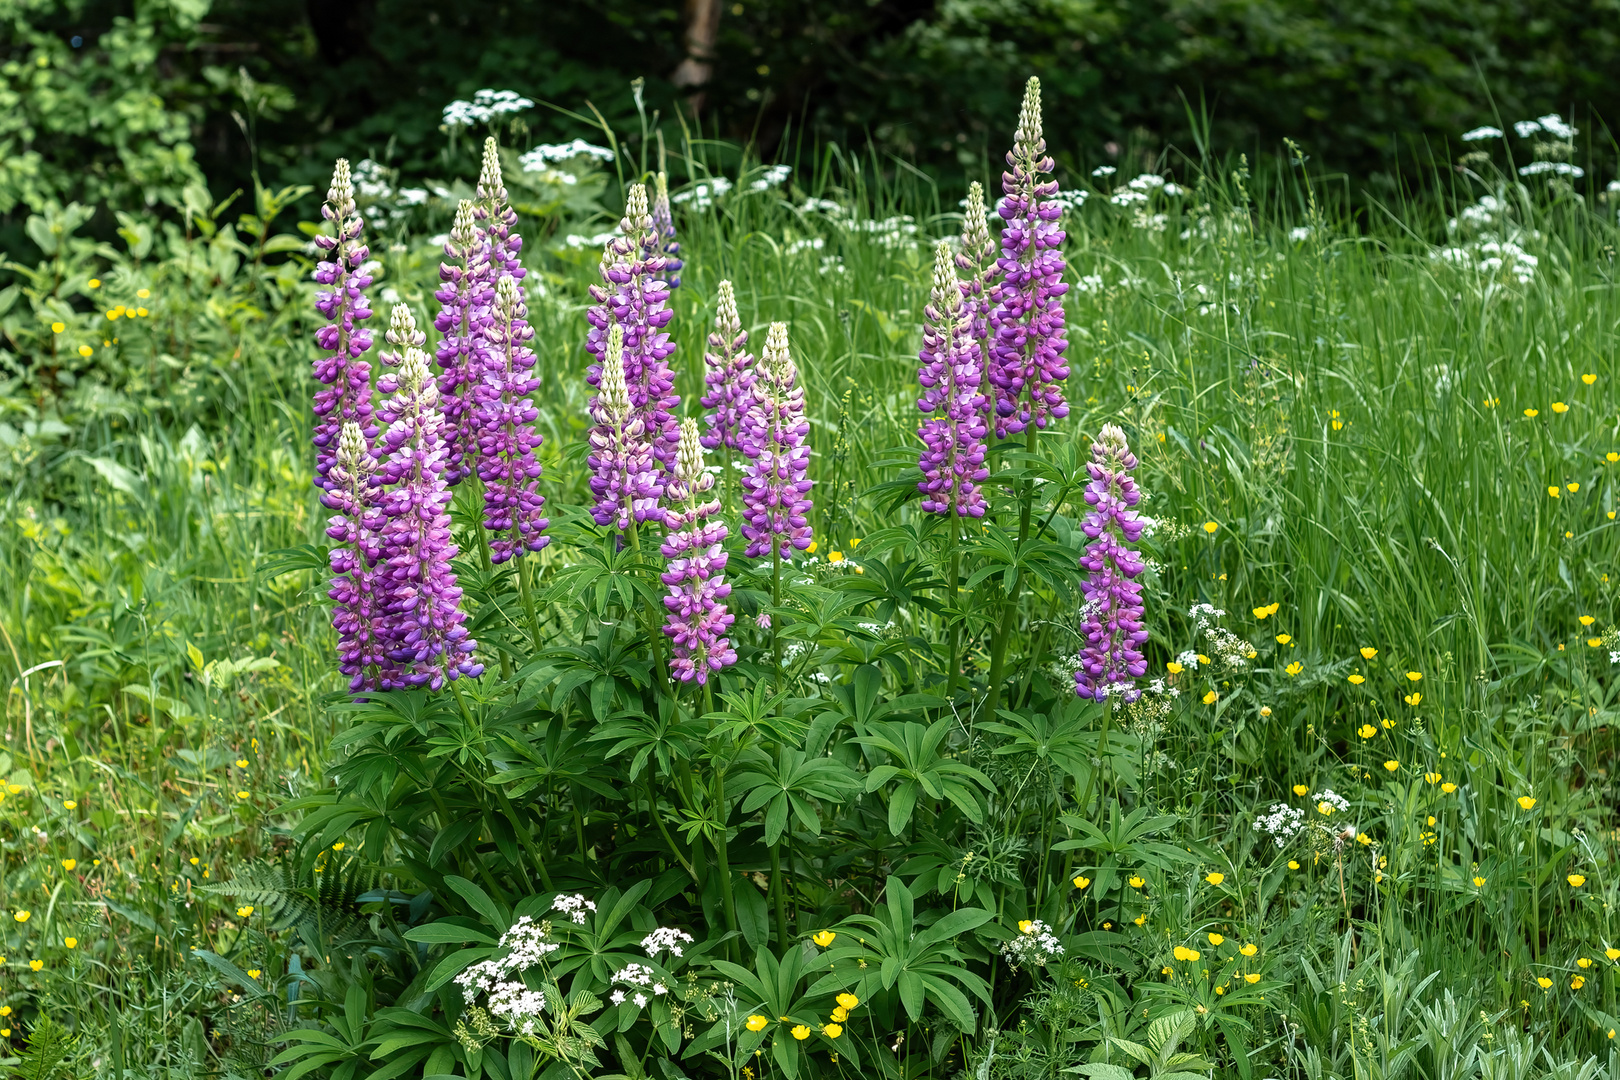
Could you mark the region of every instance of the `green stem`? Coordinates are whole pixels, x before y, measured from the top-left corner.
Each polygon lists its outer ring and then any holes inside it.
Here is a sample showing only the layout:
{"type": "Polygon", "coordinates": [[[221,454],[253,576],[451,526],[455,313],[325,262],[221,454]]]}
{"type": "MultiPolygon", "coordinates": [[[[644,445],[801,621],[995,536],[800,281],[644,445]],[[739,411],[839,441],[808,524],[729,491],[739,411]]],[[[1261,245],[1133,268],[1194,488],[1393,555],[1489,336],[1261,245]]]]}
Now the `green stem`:
{"type": "Polygon", "coordinates": [[[650,815],[673,856],[687,872],[695,884],[701,887],[701,880],[691,860],[684,855],[674,838],[668,831],[662,816],[659,812],[658,802],[652,784],[651,769],[643,773],[644,788],[649,802],[650,815]]]}
{"type": "MultiPolygon", "coordinates": [[[[644,605],[638,605],[637,620],[648,637],[655,662],[660,692],[669,692],[669,679],[663,653],[661,635],[658,631],[655,620],[647,618],[647,613],[651,610],[644,605]]],[[[629,522],[628,537],[632,551],[636,553],[638,570],[641,563],[640,557],[641,549],[637,525],[632,514],[629,522]]]]}
{"type": "MultiPolygon", "coordinates": [[[[949,571],[948,578],[947,611],[954,609],[959,603],[959,590],[961,554],[958,548],[960,523],[958,507],[953,499],[950,517],[950,534],[948,547],[949,571]]],[[[960,620],[952,620],[949,666],[947,670],[947,700],[954,702],[961,664],[961,650],[962,624],[960,620]]]]}
{"type": "Polygon", "coordinates": [[[772,649],[775,674],[775,690],[780,693],[782,680],[782,650],[779,632],[781,597],[781,579],[780,536],[773,535],[771,549],[773,565],[772,604],[771,627],[772,649]]]}
{"type": "MultiPolygon", "coordinates": [[[[714,772],[714,788],[713,795],[719,827],[715,843],[717,870],[720,875],[723,907],[728,931],[736,931],[738,927],[732,878],[729,866],[729,847],[724,785],[724,769],[717,762],[714,772]]],[[[735,953],[735,938],[727,946],[728,956],[735,953]]]]}
{"type": "MultiPolygon", "coordinates": [[[[991,663],[988,679],[986,701],[983,716],[994,721],[999,701],[1001,683],[1004,676],[1006,654],[1016,617],[1023,576],[1021,568],[1015,575],[1012,590],[1004,600],[1001,624],[992,642],[991,663]]],[[[1034,492],[1033,482],[1025,481],[1020,500],[1020,514],[1017,550],[1020,560],[1030,533],[1034,492]]],[[[1026,428],[1026,445],[1031,454],[1036,453],[1038,429],[1032,421],[1026,428]]]]}
{"type": "Polygon", "coordinates": [[[527,558],[520,558],[518,569],[519,586],[521,599],[524,606],[531,636],[531,650],[539,651],[541,639],[536,609],[529,580],[530,572],[527,558]]]}
{"type": "Polygon", "coordinates": [[[1097,763],[1088,776],[1085,792],[1078,807],[1078,814],[1085,816],[1098,774],[1102,772],[1107,763],[1106,753],[1108,736],[1110,731],[1113,712],[1112,704],[1105,706],[1104,720],[1098,744],[1097,763]]]}
{"type": "MultiPolygon", "coordinates": [[[[520,843],[533,862],[543,884],[548,890],[552,888],[543,855],[536,846],[528,828],[521,820],[510,798],[503,789],[495,788],[495,794],[520,843]]],[[[529,884],[527,869],[524,870],[525,883],[529,884]]]]}

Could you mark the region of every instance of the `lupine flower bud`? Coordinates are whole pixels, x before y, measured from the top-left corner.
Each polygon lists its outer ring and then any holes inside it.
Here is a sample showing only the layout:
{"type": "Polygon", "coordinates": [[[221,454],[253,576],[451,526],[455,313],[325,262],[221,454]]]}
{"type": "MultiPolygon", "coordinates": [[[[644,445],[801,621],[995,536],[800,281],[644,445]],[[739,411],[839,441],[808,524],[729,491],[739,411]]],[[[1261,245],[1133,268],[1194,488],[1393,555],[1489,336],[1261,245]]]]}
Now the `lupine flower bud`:
{"type": "Polygon", "coordinates": [[[516,231],[517,213],[508,203],[508,193],[505,187],[496,140],[491,136],[485,140],[480,178],[477,185],[474,212],[481,238],[487,246],[490,263],[489,279],[492,284],[503,274],[509,274],[521,283],[526,273],[520,262],[522,238],[516,231]]]}
{"type": "Polygon", "coordinates": [[[987,478],[985,438],[984,399],[979,390],[983,373],[978,344],[971,336],[972,326],[957,277],[949,242],[942,241],[937,245],[932,295],[926,309],[918,379],[924,389],[917,406],[930,415],[918,428],[924,446],[918,462],[924,478],[917,486],[924,495],[920,508],[929,512],[982,518],[986,504],[977,484],[987,478]]]}
{"type": "Polygon", "coordinates": [[[751,389],[755,376],[753,355],[746,351],[747,333],[743,330],[731,281],[723,280],[719,283],[715,330],[708,337],[709,348],[704,355],[707,393],[700,398],[700,404],[709,411],[705,419],[709,429],[702,437],[702,445],[709,449],[737,450],[741,448],[740,436],[742,424],[748,411],[751,389]]]}
{"type": "Polygon", "coordinates": [[[1082,521],[1082,531],[1091,539],[1078,562],[1088,573],[1082,587],[1085,603],[1080,633],[1086,638],[1075,675],[1077,696],[1100,700],[1119,695],[1127,704],[1141,695],[1134,681],[1146,672],[1146,663],[1140,647],[1149,637],[1143,625],[1144,611],[1140,582],[1135,580],[1146,568],[1139,552],[1127,546],[1138,542],[1145,524],[1134,509],[1141,497],[1130,474],[1139,462],[1128,448],[1124,432],[1116,425],[1106,424],[1094,444],[1088,469],[1091,479],[1083,496],[1091,508],[1082,521]]]}
{"type": "Polygon", "coordinates": [[[664,278],[668,260],[658,249],[658,237],[649,213],[645,186],[632,185],[618,236],[608,242],[601,265],[603,284],[590,286],[595,303],[586,313],[591,326],[585,347],[600,362],[589,369],[588,383],[598,385],[609,327],[622,326],[624,346],[624,372],[630,400],[661,469],[655,477],[659,493],[673,464],[679,441],[679,426],[674,414],[680,400],[673,390],[674,374],[667,360],[676,347],[664,329],[674,314],[667,306],[669,287],[664,278]]]}
{"type": "Polygon", "coordinates": [[[624,328],[616,323],[610,326],[605,339],[606,357],[601,365],[598,392],[588,406],[595,424],[589,435],[590,449],[587,460],[591,473],[588,484],[597,501],[591,513],[597,524],[626,532],[633,521],[662,521],[664,515],[658,504],[662,489],[642,419],[633,406],[625,374],[624,328]]]}
{"type": "Polygon", "coordinates": [[[399,668],[383,676],[383,689],[425,685],[436,690],[448,679],[482,674],[483,667],[471,658],[477,644],[468,634],[451,560],[459,551],[451,540],[449,509],[451,494],[444,480],[443,418],[438,408],[439,392],[429,372],[427,357],[419,349],[408,347],[398,371],[383,375],[378,388],[388,395],[379,413],[388,426],[379,443],[379,482],[387,487],[382,508],[387,519],[382,534],[380,575],[385,583],[388,655],[399,668]]]}
{"type": "Polygon", "coordinates": [[[654,232],[660,243],[662,252],[665,257],[665,275],[671,290],[680,286],[679,272],[685,264],[679,257],[680,246],[677,240],[668,190],[667,177],[663,171],[656,174],[655,193],[650,213],[654,232]]]}
{"type": "Polygon", "coordinates": [[[804,390],[797,385],[797,371],[789,351],[786,323],[771,323],[741,436],[741,448],[751,461],[741,481],[743,492],[743,536],[750,541],[745,554],[752,559],[768,553],[778,557],[790,546],[804,551],[813,537],[807,516],[813,505],[808,495],[813,483],[806,477],[810,450],[804,441],[809,429],[804,410],[804,390]]]}
{"type": "Polygon", "coordinates": [[[732,590],[722,577],[728,558],[723,545],[729,531],[723,521],[709,521],[719,510],[719,501],[708,498],[714,480],[704,467],[703,451],[695,419],[683,419],[675,471],[667,490],[666,526],[671,530],[660,550],[669,562],[660,579],[670,588],[664,602],[669,614],[663,631],[673,640],[672,677],[680,681],[706,683],[710,673],[736,662],[737,656],[725,634],[734,620],[723,602],[732,590]]]}
{"type": "Polygon", "coordinates": [[[483,368],[482,343],[482,321],[487,318],[494,294],[489,276],[489,251],[475,224],[474,202],[461,200],[444,249],[447,261],[440,266],[441,287],[434,293],[441,306],[433,324],[442,337],[435,354],[441,371],[437,384],[445,423],[444,444],[444,480],[451,486],[473,471],[475,451],[474,407],[471,388],[481,381],[483,368]]]}
{"type": "Polygon", "coordinates": [[[329,565],[334,575],[327,594],[334,604],[332,623],[338,634],[339,671],[349,676],[351,692],[378,685],[375,675],[391,669],[385,637],[388,624],[383,597],[378,590],[379,531],[382,524],[378,489],[373,482],[374,462],[368,441],[356,421],[344,423],[335,460],[328,474],[329,485],[320,497],[324,506],[337,512],[330,518],[326,532],[336,543],[329,553],[329,565]]]}
{"type": "MultiPolygon", "coordinates": [[[[994,245],[989,233],[982,185],[975,181],[970,184],[962,224],[960,249],[956,257],[956,266],[965,272],[961,285],[966,313],[971,322],[971,337],[979,345],[981,362],[989,355],[988,322],[989,309],[988,292],[1000,274],[993,257],[994,245]]],[[[987,408],[993,407],[993,397],[986,395],[987,408]]]]}
{"type": "Polygon", "coordinates": [[[324,288],[317,291],[316,309],[331,322],[316,332],[317,345],[325,354],[313,363],[313,375],[325,387],[314,395],[313,408],[316,418],[312,440],[316,450],[315,484],[324,489],[329,487],[327,476],[335,463],[343,424],[354,421],[368,441],[375,436],[369,364],[359,358],[372,346],[371,332],[356,325],[372,315],[364,290],[373,278],[362,271],[370,251],[361,239],[364,223],[357,210],[348,160],[338,159],[322,214],[333,226],[333,235],[317,234],[315,243],[328,258],[318,262],[313,279],[324,288]]]}
{"type": "Polygon", "coordinates": [[[409,347],[421,348],[426,342],[426,335],[417,328],[412,312],[407,304],[394,304],[391,311],[390,328],[385,334],[385,340],[389,348],[379,351],[379,358],[385,367],[396,368],[402,363],[404,350],[409,347]]]}
{"type": "Polygon", "coordinates": [[[534,453],[543,440],[531,425],[539,414],[530,397],[540,382],[531,374],[536,358],[526,344],[534,335],[527,321],[522,289],[513,275],[503,273],[497,285],[495,313],[485,331],[486,367],[484,380],[478,387],[478,473],[484,483],[485,529],[490,533],[490,561],[499,564],[526,550],[539,551],[550,541],[543,533],[549,522],[541,514],[545,499],[537,491],[542,469],[534,453]]]}
{"type": "Polygon", "coordinates": [[[988,298],[993,306],[989,318],[990,355],[986,359],[987,376],[994,389],[997,437],[1023,431],[1031,423],[1044,429],[1052,419],[1065,417],[1069,412],[1058,384],[1069,375],[1062,354],[1066,346],[1062,298],[1068,287],[1063,281],[1061,206],[1052,198],[1059,190],[1055,181],[1043,182],[1038,177],[1055,169],[1046,152],[1041,130],[1039,80],[1032,77],[1028,82],[1013,150],[1007,156],[1009,170],[1003,174],[1004,197],[998,210],[1005,223],[1001,235],[1002,256],[996,264],[1000,275],[988,298]]]}

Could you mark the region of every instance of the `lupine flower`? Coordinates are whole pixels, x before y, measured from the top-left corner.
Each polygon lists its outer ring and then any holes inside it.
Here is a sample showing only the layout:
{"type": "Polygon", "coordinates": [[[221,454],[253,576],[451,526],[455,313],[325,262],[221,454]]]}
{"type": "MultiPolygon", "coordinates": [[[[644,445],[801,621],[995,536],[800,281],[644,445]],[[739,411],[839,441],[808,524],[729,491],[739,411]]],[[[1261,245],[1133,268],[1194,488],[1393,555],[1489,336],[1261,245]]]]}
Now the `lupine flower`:
{"type": "Polygon", "coordinates": [[[588,408],[596,424],[589,434],[590,449],[587,460],[591,473],[589,487],[597,501],[591,512],[597,524],[626,532],[633,521],[664,520],[659,501],[662,491],[642,417],[632,409],[626,381],[622,324],[611,324],[606,337],[606,357],[600,369],[600,385],[588,408]]]}
{"type": "Polygon", "coordinates": [[[682,420],[680,448],[673,477],[667,489],[666,526],[670,533],[660,548],[669,565],[660,578],[670,589],[663,603],[670,614],[663,630],[674,642],[669,674],[678,681],[706,683],[710,673],[736,662],[738,656],[725,635],[734,620],[723,602],[732,590],[722,577],[728,558],[723,545],[729,531],[723,521],[709,520],[721,509],[718,501],[706,497],[715,480],[704,468],[703,452],[695,419],[682,420]]]}
{"type": "Polygon", "coordinates": [[[389,657],[400,667],[383,680],[383,689],[425,685],[437,691],[447,678],[481,675],[483,667],[471,658],[477,643],[468,635],[451,560],[458,552],[451,539],[449,509],[451,493],[444,479],[443,417],[438,408],[439,391],[430,375],[426,355],[414,347],[407,348],[399,370],[383,375],[378,388],[388,395],[379,413],[387,426],[375,454],[381,459],[378,482],[388,487],[382,508],[387,520],[381,536],[382,576],[387,599],[389,657]]]}
{"type": "Polygon", "coordinates": [[[680,284],[679,272],[685,265],[679,257],[680,246],[676,236],[668,190],[667,177],[664,172],[658,172],[655,181],[655,193],[650,212],[654,232],[665,259],[665,275],[670,289],[678,288],[680,284]]]}
{"type": "Polygon", "coordinates": [[[1024,431],[1030,422],[1044,429],[1052,419],[1067,417],[1068,409],[1058,384],[1069,375],[1062,354],[1066,347],[1062,298],[1068,287],[1061,279],[1063,273],[1061,204],[1053,199],[1059,189],[1055,181],[1041,182],[1038,177],[1055,169],[1042,137],[1039,80],[1032,77],[1028,82],[1013,150],[1007,156],[1009,170],[1003,174],[1004,197],[998,211],[1005,222],[1001,235],[1002,256],[997,263],[999,278],[988,298],[993,305],[989,318],[990,353],[985,366],[995,394],[997,437],[1024,431]]]}
{"type": "Polygon", "coordinates": [[[526,273],[520,262],[522,238],[516,231],[517,213],[508,203],[508,194],[504,184],[496,139],[485,139],[480,177],[477,185],[474,212],[479,238],[486,246],[489,261],[488,284],[495,284],[502,274],[510,275],[521,282],[526,273]]]}
{"type": "Polygon", "coordinates": [[[482,324],[493,297],[489,275],[489,254],[476,229],[474,202],[461,200],[444,249],[448,261],[440,265],[441,286],[434,295],[441,305],[433,324],[442,337],[435,353],[441,372],[438,378],[439,404],[444,417],[444,482],[453,485],[475,469],[474,418],[471,388],[480,381],[484,361],[480,351],[482,324]]]}
{"type": "Polygon", "coordinates": [[[328,554],[333,577],[327,594],[334,604],[332,624],[338,633],[339,670],[350,677],[350,691],[378,685],[375,676],[390,669],[385,636],[388,622],[378,587],[379,532],[384,521],[379,505],[379,490],[373,482],[374,462],[370,446],[357,422],[345,422],[321,503],[336,512],[329,520],[327,535],[337,543],[328,554]]]}
{"type": "Polygon", "coordinates": [[[314,242],[328,258],[318,263],[313,278],[324,288],[317,291],[316,308],[330,323],[316,332],[317,345],[325,354],[313,363],[313,376],[326,387],[314,395],[313,408],[316,418],[312,440],[316,449],[315,484],[324,489],[330,486],[328,476],[336,461],[342,429],[346,423],[355,422],[366,440],[376,438],[369,364],[359,358],[372,346],[371,332],[356,325],[372,315],[364,290],[373,279],[362,270],[370,251],[361,239],[364,223],[356,208],[348,160],[338,158],[322,215],[333,224],[333,235],[317,234],[314,242]]]}
{"type": "Polygon", "coordinates": [[[743,330],[731,281],[723,280],[719,283],[715,330],[708,337],[709,348],[704,355],[706,392],[700,399],[700,404],[709,411],[705,419],[709,429],[702,437],[702,446],[712,450],[739,450],[741,446],[741,430],[748,411],[751,388],[756,376],[754,369],[755,357],[746,351],[747,333],[743,330]]]}
{"type": "Polygon", "coordinates": [[[1093,446],[1085,499],[1091,507],[1081,525],[1090,542],[1078,562],[1089,573],[1081,586],[1086,604],[1080,633],[1086,638],[1075,674],[1076,694],[1101,701],[1115,694],[1129,704],[1141,695],[1134,682],[1146,672],[1146,663],[1139,646],[1149,638],[1143,626],[1143,604],[1138,577],[1146,568],[1139,553],[1126,545],[1138,542],[1145,524],[1134,509],[1141,497],[1130,474],[1139,462],[1129,450],[1124,432],[1116,425],[1106,423],[1093,446]]]}
{"type": "MultiPolygon", "coordinates": [[[[980,348],[981,366],[989,353],[988,329],[989,291],[1000,275],[992,255],[994,248],[989,232],[982,184],[975,181],[970,184],[965,206],[960,241],[960,249],[956,256],[956,266],[966,273],[960,284],[966,316],[971,320],[971,336],[980,348]]],[[[987,396],[986,405],[993,405],[993,398],[987,396]]]]}
{"type": "Polygon", "coordinates": [[[478,474],[484,483],[484,525],[490,536],[490,560],[500,564],[525,551],[540,551],[550,540],[543,533],[549,523],[541,514],[545,500],[537,491],[542,469],[534,453],[543,439],[532,427],[538,413],[530,397],[540,382],[532,374],[535,358],[526,343],[533,337],[521,288],[514,275],[502,274],[497,285],[495,311],[484,332],[486,358],[484,379],[477,387],[478,474]]]}
{"type": "Polygon", "coordinates": [[[743,492],[743,536],[750,541],[745,553],[751,559],[769,553],[778,558],[786,545],[803,550],[811,545],[811,530],[807,518],[813,501],[807,496],[813,484],[806,476],[810,451],[804,440],[810,428],[804,414],[804,390],[797,385],[797,371],[789,351],[786,323],[771,323],[741,435],[741,449],[751,461],[741,481],[743,492]]]}
{"type": "Polygon", "coordinates": [[[918,463],[924,478],[918,485],[924,511],[978,518],[985,514],[985,502],[977,484],[989,475],[984,465],[986,426],[983,414],[984,398],[980,391],[982,364],[948,242],[942,241],[937,245],[932,294],[926,310],[918,378],[924,389],[917,406],[929,415],[917,431],[924,444],[918,463]]]}
{"type": "Polygon", "coordinates": [[[418,329],[409,305],[401,303],[393,306],[390,316],[390,327],[385,333],[386,349],[379,350],[379,359],[386,368],[397,368],[402,363],[405,349],[412,347],[420,348],[425,344],[426,335],[418,329]]]}
{"type": "Polygon", "coordinates": [[[674,463],[679,441],[679,425],[674,413],[681,399],[673,392],[674,374],[667,360],[676,347],[664,329],[674,314],[667,306],[669,287],[663,277],[668,260],[658,250],[658,237],[649,213],[645,186],[632,185],[618,236],[608,241],[600,267],[604,285],[590,287],[595,303],[586,313],[592,328],[587,335],[586,349],[600,362],[589,369],[588,383],[599,386],[609,327],[616,325],[622,327],[624,374],[631,407],[646,433],[661,470],[656,479],[660,489],[674,463]]]}

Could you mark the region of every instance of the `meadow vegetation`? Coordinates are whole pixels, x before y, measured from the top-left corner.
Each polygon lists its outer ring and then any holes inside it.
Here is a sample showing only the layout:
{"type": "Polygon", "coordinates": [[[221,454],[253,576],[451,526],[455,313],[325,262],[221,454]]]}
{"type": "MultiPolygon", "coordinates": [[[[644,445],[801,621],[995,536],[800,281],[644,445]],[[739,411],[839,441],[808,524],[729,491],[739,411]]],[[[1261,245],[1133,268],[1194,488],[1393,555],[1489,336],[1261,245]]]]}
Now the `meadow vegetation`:
{"type": "MultiPolygon", "coordinates": [[[[508,146],[502,160],[521,232],[550,545],[503,564],[483,561],[478,492],[462,484],[452,510],[463,605],[485,672],[444,686],[351,696],[336,663],[311,436],[315,224],[285,221],[295,188],[220,205],[198,185],[161,227],[126,214],[116,243],[79,238],[89,212],[68,205],[29,219],[38,260],[8,263],[0,427],[0,664],[5,680],[0,1036],[21,1075],[316,1076],[812,1076],[1620,1078],[1620,929],[1615,760],[1620,429],[1615,192],[1570,166],[1570,143],[1546,120],[1535,133],[1474,141],[1456,169],[1361,212],[1294,147],[1254,173],[1245,159],[1171,155],[1122,173],[1062,174],[1069,412],[1035,437],[992,438],[983,519],[926,513],[918,506],[918,353],[938,241],[959,236],[963,196],[913,169],[829,147],[786,168],[672,134],[667,156],[508,146]],[[702,687],[663,680],[657,543],[621,544],[589,518],[587,293],[629,192],[663,165],[669,173],[682,267],[669,328],[680,414],[697,418],[720,281],[729,281],[755,353],[786,322],[810,428],[813,543],[782,570],[741,553],[737,462],[719,461],[737,661],[702,687]],[[1087,465],[1106,424],[1119,425],[1140,463],[1147,693],[1134,701],[1077,699],[1087,465]],[[456,976],[523,955],[537,1026],[507,1024],[456,976]]],[[[463,137],[441,188],[357,165],[379,345],[394,302],[428,328],[456,200],[474,197],[478,139],[463,137]]]]}

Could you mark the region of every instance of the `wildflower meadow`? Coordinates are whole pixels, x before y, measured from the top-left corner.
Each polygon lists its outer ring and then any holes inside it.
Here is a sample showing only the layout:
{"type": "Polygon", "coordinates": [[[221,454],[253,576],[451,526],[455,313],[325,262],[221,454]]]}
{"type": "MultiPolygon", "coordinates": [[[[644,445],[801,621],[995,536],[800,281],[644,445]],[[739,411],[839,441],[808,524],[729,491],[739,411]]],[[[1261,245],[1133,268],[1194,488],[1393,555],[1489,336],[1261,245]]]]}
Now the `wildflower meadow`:
{"type": "Polygon", "coordinates": [[[1030,81],[976,179],[957,187],[890,156],[809,142],[773,158],[643,112],[635,132],[581,115],[573,142],[535,143],[520,93],[489,89],[443,109],[443,175],[405,178],[354,149],[322,190],[264,187],[223,202],[196,186],[161,227],[120,212],[116,242],[87,236],[94,209],[73,202],[27,218],[38,260],[9,259],[0,304],[0,626],[8,691],[0,765],[0,1053],[16,1076],[753,1080],[844,1077],[1090,1080],[1620,1080],[1620,838],[1615,777],[1620,678],[1619,180],[1594,174],[1584,132],[1557,114],[1459,131],[1448,168],[1408,178],[1397,201],[1362,200],[1292,141],[1262,159],[1196,145],[1079,168],[1030,81]]]}

